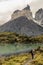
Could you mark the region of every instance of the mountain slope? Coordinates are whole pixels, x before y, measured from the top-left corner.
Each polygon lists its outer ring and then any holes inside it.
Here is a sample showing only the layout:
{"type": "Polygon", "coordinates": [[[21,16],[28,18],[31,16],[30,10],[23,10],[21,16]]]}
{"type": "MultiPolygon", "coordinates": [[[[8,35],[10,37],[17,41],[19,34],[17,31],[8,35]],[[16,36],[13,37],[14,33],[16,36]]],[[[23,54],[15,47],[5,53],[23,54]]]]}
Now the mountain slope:
{"type": "Polygon", "coordinates": [[[36,12],[35,16],[35,20],[39,22],[38,23],[42,26],[43,26],[43,9],[41,8],[36,12]]]}
{"type": "Polygon", "coordinates": [[[26,17],[24,16],[20,16],[22,17],[19,17],[4,24],[5,25],[0,26],[0,32],[14,32],[25,35],[31,36],[36,35],[43,34],[43,28],[37,24],[32,20],[30,20],[26,17]]]}

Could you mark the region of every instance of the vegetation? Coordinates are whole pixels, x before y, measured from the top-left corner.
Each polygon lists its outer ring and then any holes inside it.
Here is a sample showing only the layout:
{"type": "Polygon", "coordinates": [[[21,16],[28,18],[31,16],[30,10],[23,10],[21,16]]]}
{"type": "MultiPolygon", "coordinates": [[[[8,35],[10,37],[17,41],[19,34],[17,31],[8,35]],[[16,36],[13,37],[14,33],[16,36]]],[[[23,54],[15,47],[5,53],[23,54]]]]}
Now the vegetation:
{"type": "Polygon", "coordinates": [[[0,57],[0,65],[26,65],[24,64],[28,63],[28,65],[43,65],[43,52],[40,53],[39,51],[36,51],[34,57],[36,58],[32,59],[31,56],[31,54],[30,53],[26,53],[22,54],[24,53],[17,55],[12,55],[7,57],[3,56],[5,57],[0,57]],[[30,61],[30,62],[29,63],[29,61],[30,61]]]}
{"type": "Polygon", "coordinates": [[[0,65],[23,65],[27,59],[30,59],[31,55],[27,53],[27,54],[14,55],[7,57],[1,57],[0,60],[0,65]]]}
{"type": "Polygon", "coordinates": [[[43,53],[39,53],[39,51],[35,56],[35,58],[31,61],[32,62],[27,64],[31,65],[43,65],[43,53]]]}
{"type": "MultiPolygon", "coordinates": [[[[6,56],[4,56],[0,57],[0,65],[25,65],[25,62],[26,64],[28,60],[28,65],[43,65],[43,52],[39,52],[38,50],[40,47],[36,50],[34,57],[36,57],[32,60],[31,61],[32,58],[30,53],[25,53],[14,55],[4,57],[6,56]],[[30,62],[29,63],[29,61],[30,61],[30,62]]],[[[29,37],[21,35],[11,32],[2,32],[4,33],[0,33],[0,44],[3,43],[13,43],[17,42],[20,43],[18,42],[23,43],[21,42],[25,43],[28,42],[26,43],[31,43],[31,42],[35,43],[40,42],[38,43],[43,43],[43,35],[37,36],[32,37],[34,36],[30,37],[29,37]]],[[[43,51],[43,48],[42,49],[43,51]]]]}
{"type": "Polygon", "coordinates": [[[23,43],[28,42],[26,43],[30,42],[28,43],[34,42],[32,43],[36,42],[35,43],[37,42],[42,43],[43,41],[43,35],[35,36],[28,37],[26,36],[21,35],[11,32],[0,32],[0,43],[13,43],[18,42],[22,43],[23,41],[23,43]]]}

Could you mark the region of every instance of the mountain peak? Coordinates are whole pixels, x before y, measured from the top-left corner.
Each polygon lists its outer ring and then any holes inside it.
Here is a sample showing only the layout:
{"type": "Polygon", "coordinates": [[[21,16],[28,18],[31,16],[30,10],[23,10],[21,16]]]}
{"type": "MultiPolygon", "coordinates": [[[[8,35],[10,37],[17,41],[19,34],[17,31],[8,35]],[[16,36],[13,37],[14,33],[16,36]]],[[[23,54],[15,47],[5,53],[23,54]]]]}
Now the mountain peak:
{"type": "Polygon", "coordinates": [[[43,9],[41,7],[35,14],[35,20],[37,20],[42,27],[43,25],[42,26],[43,23],[43,9]]]}
{"type": "Polygon", "coordinates": [[[41,8],[35,13],[40,13],[40,15],[43,11],[43,9],[41,8]]]}
{"type": "Polygon", "coordinates": [[[20,10],[18,10],[14,11],[11,17],[11,20],[15,19],[21,16],[25,16],[30,19],[33,18],[32,15],[32,13],[29,5],[27,5],[24,9],[20,10]]]}
{"type": "Polygon", "coordinates": [[[22,10],[30,10],[30,6],[28,5],[22,10]]]}

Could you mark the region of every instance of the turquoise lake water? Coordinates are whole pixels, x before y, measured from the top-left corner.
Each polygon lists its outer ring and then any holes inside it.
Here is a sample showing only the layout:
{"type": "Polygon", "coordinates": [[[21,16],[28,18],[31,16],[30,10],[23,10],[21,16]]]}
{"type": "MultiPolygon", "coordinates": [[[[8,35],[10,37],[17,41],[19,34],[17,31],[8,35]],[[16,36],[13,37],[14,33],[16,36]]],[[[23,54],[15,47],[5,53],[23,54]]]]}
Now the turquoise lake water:
{"type": "Polygon", "coordinates": [[[39,46],[43,47],[43,44],[39,43],[40,44],[36,43],[38,44],[24,44],[20,43],[22,44],[15,43],[17,44],[12,44],[0,45],[0,54],[7,54],[20,51],[27,50],[29,50],[37,48],[39,46]]]}

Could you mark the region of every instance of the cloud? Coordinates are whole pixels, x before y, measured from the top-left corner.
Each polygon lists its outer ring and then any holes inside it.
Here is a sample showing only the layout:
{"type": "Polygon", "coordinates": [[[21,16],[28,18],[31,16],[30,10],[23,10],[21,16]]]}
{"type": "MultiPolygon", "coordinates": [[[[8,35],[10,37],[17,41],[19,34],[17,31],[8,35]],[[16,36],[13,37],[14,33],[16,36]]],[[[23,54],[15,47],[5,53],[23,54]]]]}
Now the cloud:
{"type": "Polygon", "coordinates": [[[26,7],[26,5],[29,1],[29,3],[33,0],[0,0],[1,1],[3,2],[0,2],[0,13],[3,12],[12,11],[12,9],[19,9],[17,8],[22,9],[25,5],[26,7]]]}
{"type": "Polygon", "coordinates": [[[17,9],[22,9],[25,5],[26,7],[26,1],[24,0],[0,0],[0,22],[1,20],[0,24],[2,24],[6,22],[8,18],[9,21],[11,15],[13,11],[17,9]],[[2,19],[3,21],[4,22],[1,21],[2,19]]]}
{"type": "MultiPolygon", "coordinates": [[[[17,9],[22,9],[23,8],[28,4],[29,4],[33,13],[35,13],[38,8],[43,7],[43,0],[0,0],[0,20],[4,19],[2,20],[7,21],[8,17],[10,20],[10,17],[13,11],[17,9]]],[[[0,21],[0,23],[1,23],[1,22],[0,21]]]]}
{"type": "Polygon", "coordinates": [[[1,1],[9,1],[7,0],[0,0],[1,1]]]}

